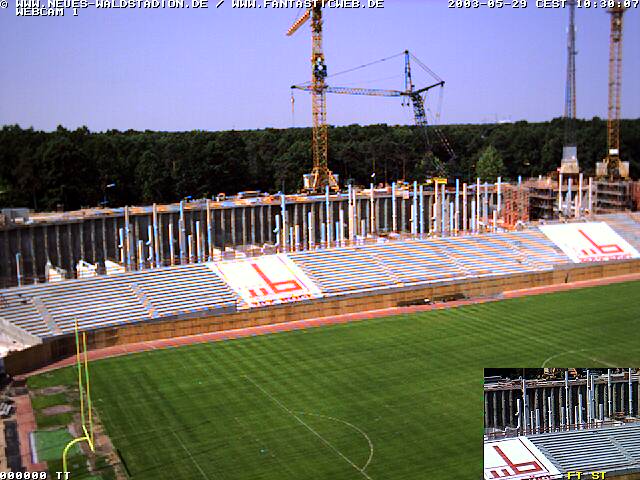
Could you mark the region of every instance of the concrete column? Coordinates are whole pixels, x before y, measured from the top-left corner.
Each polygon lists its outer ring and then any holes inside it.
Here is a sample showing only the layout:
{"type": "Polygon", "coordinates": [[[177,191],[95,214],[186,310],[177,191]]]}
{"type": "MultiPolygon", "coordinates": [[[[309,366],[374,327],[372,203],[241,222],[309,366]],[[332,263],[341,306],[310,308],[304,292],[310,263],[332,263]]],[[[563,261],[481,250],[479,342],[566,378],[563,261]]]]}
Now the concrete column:
{"type": "Polygon", "coordinates": [[[370,205],[369,209],[370,217],[369,215],[370,228],[370,232],[373,236],[376,232],[376,218],[377,218],[375,210],[375,192],[374,185],[372,182],[370,185],[370,205]]]}
{"type": "Polygon", "coordinates": [[[424,213],[424,190],[423,185],[420,185],[419,190],[419,231],[421,238],[425,233],[425,225],[424,220],[425,222],[424,213]]]}
{"type": "Polygon", "coordinates": [[[471,229],[472,233],[476,233],[477,229],[476,210],[476,202],[475,200],[471,200],[471,229]]]}
{"type": "MultiPolygon", "coordinates": [[[[37,259],[37,255],[35,245],[35,228],[32,226],[29,227],[30,247],[30,259],[32,279],[33,283],[37,284],[39,280],[38,278],[37,259]]],[[[95,252],[95,243],[93,240],[91,244],[95,252]]],[[[93,221],[91,221],[91,225],[93,226],[93,221]]]]}
{"type": "Polygon", "coordinates": [[[611,375],[610,377],[611,372],[609,368],[608,370],[607,381],[607,402],[608,406],[607,411],[607,415],[610,419],[612,416],[614,406],[612,404],[612,392],[611,375]]]}
{"type": "Polygon", "coordinates": [[[256,246],[256,216],[255,211],[257,207],[256,205],[251,205],[253,206],[249,207],[250,211],[250,242],[252,246],[256,246]]]}
{"type": "Polygon", "coordinates": [[[188,257],[187,262],[190,263],[195,263],[196,257],[194,246],[194,235],[190,233],[187,237],[188,253],[188,257]]]}
{"type": "MultiPolygon", "coordinates": [[[[281,215],[280,213],[281,221],[281,225],[282,239],[281,243],[283,251],[286,252],[287,250],[288,223],[286,208],[286,198],[283,193],[281,196],[281,215]]],[[[327,190],[328,192],[328,185],[327,190]]]]}
{"type": "Polygon", "coordinates": [[[496,391],[492,391],[494,392],[491,392],[492,399],[493,415],[493,427],[496,428],[498,427],[498,413],[497,398],[498,392],[496,391]]]}
{"type": "Polygon", "coordinates": [[[131,269],[131,245],[130,226],[129,211],[127,206],[124,207],[125,222],[124,233],[125,237],[124,242],[125,256],[125,260],[127,269],[131,269]]]}
{"type": "Polygon", "coordinates": [[[175,258],[174,231],[174,227],[173,222],[170,222],[168,226],[168,238],[170,257],[170,264],[171,266],[175,265],[175,258]]]}
{"type": "Polygon", "coordinates": [[[540,390],[536,388],[534,391],[534,409],[536,413],[536,427],[539,432],[540,424],[539,414],[540,408],[540,403],[539,392],[540,390]]]}
{"type": "Polygon", "coordinates": [[[332,221],[331,208],[330,199],[329,186],[327,185],[325,189],[325,199],[326,217],[325,222],[327,227],[326,230],[326,236],[327,246],[331,246],[331,240],[332,236],[331,232],[332,228],[331,229],[332,221]]]}
{"type": "Polygon", "coordinates": [[[514,426],[513,417],[514,419],[514,399],[513,390],[509,389],[508,400],[508,425],[510,426],[514,426]]]}
{"type": "Polygon", "coordinates": [[[313,249],[315,245],[315,222],[313,208],[313,203],[311,208],[307,215],[308,215],[307,221],[308,235],[307,234],[308,248],[313,249]]]}
{"type": "Polygon", "coordinates": [[[560,425],[563,429],[565,426],[565,422],[566,406],[565,397],[566,399],[564,387],[560,387],[558,390],[558,408],[560,420],[560,425]]]}
{"type": "Polygon", "coordinates": [[[203,262],[204,253],[204,249],[202,247],[202,241],[200,221],[196,221],[196,239],[195,243],[196,247],[196,252],[197,262],[203,262]]]}
{"type": "Polygon", "coordinates": [[[467,223],[468,221],[467,196],[467,184],[463,182],[462,193],[462,198],[463,196],[462,205],[462,230],[467,233],[468,227],[467,223]]]}
{"type": "Polygon", "coordinates": [[[489,224],[488,223],[489,213],[489,195],[488,182],[484,182],[483,215],[483,220],[485,225],[489,224]]]}
{"type": "Polygon", "coordinates": [[[293,220],[292,225],[294,228],[294,233],[297,225],[298,227],[300,223],[299,212],[299,205],[296,201],[296,203],[293,203],[292,208],[293,206],[293,220]]]}
{"type": "Polygon", "coordinates": [[[455,187],[455,198],[454,221],[454,230],[456,234],[458,233],[460,224],[459,219],[460,219],[460,215],[459,192],[459,179],[456,178],[455,187]]]}
{"type": "Polygon", "coordinates": [[[411,220],[412,226],[411,231],[413,236],[417,236],[419,230],[418,223],[418,188],[417,181],[414,181],[413,186],[412,210],[412,216],[411,220]]]}
{"type": "Polygon", "coordinates": [[[296,224],[294,228],[294,229],[295,251],[299,251],[301,250],[300,231],[300,225],[296,224]]]}
{"type": "Polygon", "coordinates": [[[433,219],[433,232],[437,234],[440,230],[439,221],[439,211],[440,207],[439,202],[439,188],[438,184],[434,183],[434,200],[432,213],[433,219]]]}
{"type": "Polygon", "coordinates": [[[488,392],[485,392],[484,397],[484,420],[485,426],[489,426],[489,399],[488,392]]]}
{"type": "Polygon", "coordinates": [[[238,243],[237,241],[236,228],[236,208],[232,207],[230,209],[230,221],[231,243],[234,248],[235,248],[238,243]]]}
{"type": "Polygon", "coordinates": [[[562,190],[563,180],[563,176],[560,172],[558,182],[558,212],[562,212],[563,203],[562,200],[562,190]]]}
{"type": "Polygon", "coordinates": [[[583,423],[583,397],[582,393],[578,393],[578,413],[577,418],[579,427],[578,428],[582,429],[583,423]]]}
{"type": "Polygon", "coordinates": [[[399,230],[399,232],[404,232],[408,231],[407,227],[406,210],[404,191],[401,197],[400,196],[401,224],[399,230]]]}
{"type": "Polygon", "coordinates": [[[428,228],[428,233],[432,234],[433,230],[433,226],[432,219],[433,221],[434,203],[434,195],[428,195],[427,200],[427,204],[428,202],[426,213],[427,215],[425,227],[428,228]]]}
{"type": "Polygon", "coordinates": [[[354,219],[355,215],[354,208],[354,201],[353,196],[354,192],[351,183],[348,186],[348,193],[347,212],[348,220],[347,218],[348,234],[348,238],[349,242],[353,242],[355,239],[355,225],[354,219]]]}
{"type": "Polygon", "coordinates": [[[392,184],[392,195],[391,199],[392,213],[392,230],[393,232],[397,232],[397,218],[396,197],[396,185],[394,181],[392,184]]]}
{"type": "MultiPolygon", "coordinates": [[[[101,251],[100,255],[96,250],[94,262],[100,261],[104,262],[108,257],[107,237],[106,218],[100,218],[100,237],[101,251]]],[[[97,227],[98,223],[97,219],[94,223],[96,241],[97,246],[97,227]]],[[[46,228],[45,230],[45,240],[46,238],[46,228]]],[[[45,252],[47,252],[47,248],[45,246],[45,252]]]]}
{"type": "Polygon", "coordinates": [[[267,240],[269,243],[273,243],[274,234],[273,229],[273,221],[272,206],[268,204],[267,209],[267,215],[268,233],[267,240]]]}
{"type": "Polygon", "coordinates": [[[78,224],[79,241],[80,251],[80,259],[81,259],[86,261],[87,259],[85,250],[84,245],[85,241],[84,234],[85,226],[85,222],[83,221],[79,223],[78,224]]]}
{"type": "Polygon", "coordinates": [[[481,216],[481,188],[480,179],[481,178],[477,177],[476,182],[476,201],[475,206],[476,204],[476,231],[479,231],[479,224],[481,216]]]}
{"type": "Polygon", "coordinates": [[[325,215],[326,209],[325,209],[321,207],[319,209],[319,225],[321,240],[321,246],[326,246],[324,244],[326,240],[326,226],[325,228],[326,222],[325,215]]]}
{"type": "Polygon", "coordinates": [[[443,235],[446,230],[447,216],[446,207],[448,206],[448,202],[446,192],[446,185],[443,184],[441,187],[441,210],[440,214],[441,222],[441,231],[443,235]]]}
{"type": "Polygon", "coordinates": [[[208,256],[208,260],[212,261],[214,257],[214,234],[213,229],[214,223],[211,217],[211,200],[207,198],[206,203],[206,220],[207,236],[208,256]]]}
{"type": "Polygon", "coordinates": [[[572,204],[573,200],[572,195],[572,178],[568,176],[567,202],[566,207],[566,217],[570,217],[572,213],[572,204]]]}
{"type": "Polygon", "coordinates": [[[579,218],[581,215],[582,206],[583,190],[583,172],[579,173],[578,192],[576,196],[575,215],[576,218],[579,218]]]}
{"type": "MultiPolygon", "coordinates": [[[[56,259],[56,263],[58,267],[62,267],[61,243],[60,240],[60,225],[56,223],[55,227],[55,231],[56,253],[57,257],[56,259]]],[[[8,252],[9,243],[8,238],[8,231],[6,231],[7,240],[5,243],[8,252]]],[[[8,255],[5,256],[8,258],[8,255]]]]}

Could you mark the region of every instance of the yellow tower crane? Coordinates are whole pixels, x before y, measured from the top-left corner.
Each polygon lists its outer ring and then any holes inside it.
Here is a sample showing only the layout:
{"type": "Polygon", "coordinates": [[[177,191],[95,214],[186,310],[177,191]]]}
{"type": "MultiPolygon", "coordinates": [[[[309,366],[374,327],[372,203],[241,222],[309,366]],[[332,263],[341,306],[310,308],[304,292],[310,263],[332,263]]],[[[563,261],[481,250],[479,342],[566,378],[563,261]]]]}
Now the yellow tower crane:
{"type": "Polygon", "coordinates": [[[322,25],[323,27],[322,8],[319,3],[308,10],[287,30],[287,36],[291,36],[304,24],[311,18],[312,44],[312,53],[311,57],[312,73],[311,91],[313,124],[312,143],[313,169],[310,175],[305,175],[304,190],[310,193],[319,193],[328,186],[333,191],[339,191],[338,178],[328,169],[328,131],[326,117],[326,83],[327,69],[322,45],[323,41],[322,25]]]}
{"type": "Polygon", "coordinates": [[[607,134],[608,149],[606,157],[596,165],[596,173],[597,177],[624,178],[629,177],[629,162],[620,162],[620,103],[622,68],[623,15],[626,9],[620,1],[617,5],[607,10],[611,17],[610,44],[609,69],[608,113],[607,134]]]}

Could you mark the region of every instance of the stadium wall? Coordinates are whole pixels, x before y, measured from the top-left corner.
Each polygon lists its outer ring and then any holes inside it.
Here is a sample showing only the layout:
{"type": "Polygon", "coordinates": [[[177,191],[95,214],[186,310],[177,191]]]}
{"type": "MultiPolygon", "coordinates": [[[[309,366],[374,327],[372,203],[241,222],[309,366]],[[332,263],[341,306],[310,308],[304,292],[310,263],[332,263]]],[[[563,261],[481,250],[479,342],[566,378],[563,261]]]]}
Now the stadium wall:
{"type": "MultiPolygon", "coordinates": [[[[396,289],[378,290],[341,297],[329,297],[245,310],[214,316],[202,316],[195,318],[177,318],[169,320],[143,322],[95,330],[87,332],[88,346],[91,350],[153,340],[201,334],[211,332],[352,313],[395,307],[401,302],[461,294],[469,298],[485,297],[507,291],[624,275],[640,271],[640,259],[592,264],[570,264],[558,266],[552,270],[487,278],[479,278],[396,289]]],[[[14,376],[28,373],[56,361],[75,354],[74,336],[68,335],[47,340],[43,343],[18,352],[14,352],[7,356],[4,362],[6,372],[14,376]]]]}

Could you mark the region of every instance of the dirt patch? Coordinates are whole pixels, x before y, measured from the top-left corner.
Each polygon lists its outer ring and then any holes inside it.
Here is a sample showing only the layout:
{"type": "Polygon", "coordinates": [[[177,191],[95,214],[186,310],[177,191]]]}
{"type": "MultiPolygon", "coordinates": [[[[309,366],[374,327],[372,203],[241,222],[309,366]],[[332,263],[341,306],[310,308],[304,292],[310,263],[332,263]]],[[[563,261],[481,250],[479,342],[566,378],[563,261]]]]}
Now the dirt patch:
{"type": "Polygon", "coordinates": [[[44,415],[49,416],[54,415],[71,412],[73,411],[73,407],[72,407],[68,405],[57,405],[53,406],[42,409],[41,413],[44,415]]]}
{"type": "Polygon", "coordinates": [[[31,391],[37,395],[46,395],[44,396],[52,395],[65,392],[68,390],[68,387],[64,385],[58,385],[60,386],[55,386],[43,388],[41,389],[33,390],[31,391]]]}

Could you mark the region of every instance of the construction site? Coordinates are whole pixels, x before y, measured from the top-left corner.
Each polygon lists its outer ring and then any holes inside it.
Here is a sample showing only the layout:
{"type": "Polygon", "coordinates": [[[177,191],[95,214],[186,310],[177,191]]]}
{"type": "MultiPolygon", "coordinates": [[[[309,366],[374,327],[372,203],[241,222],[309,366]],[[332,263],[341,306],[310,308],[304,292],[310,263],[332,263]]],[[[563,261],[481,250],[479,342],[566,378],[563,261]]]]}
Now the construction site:
{"type": "Polygon", "coordinates": [[[432,89],[443,89],[445,82],[407,50],[400,55],[404,57],[405,90],[372,89],[329,86],[325,82],[327,70],[322,45],[322,7],[310,8],[286,33],[291,36],[304,24],[310,21],[312,36],[312,77],[308,83],[291,87],[310,94],[313,108],[312,172],[305,175],[300,194],[272,194],[255,191],[184,201],[178,204],[86,209],[59,213],[31,212],[25,209],[4,209],[0,218],[0,286],[9,287],[102,274],[275,253],[355,245],[397,239],[460,236],[490,232],[520,230],[541,221],[578,220],[596,215],[637,209],[640,202],[640,184],[630,178],[629,165],[620,149],[620,121],[623,7],[611,8],[607,138],[608,148],[594,172],[581,171],[576,144],[575,2],[569,2],[565,120],[565,140],[557,171],[531,178],[467,182],[447,177],[445,165],[433,152],[434,148],[455,163],[455,150],[439,128],[427,121],[425,98],[432,89]],[[396,97],[412,106],[415,124],[422,129],[431,175],[422,181],[407,182],[401,179],[391,184],[342,185],[328,166],[327,94],[396,97]],[[415,87],[412,74],[417,65],[434,79],[431,85],[415,87]]]}
{"type": "Polygon", "coordinates": [[[576,0],[565,2],[568,15],[563,143],[555,169],[543,175],[451,175],[459,156],[427,103],[446,83],[408,49],[392,57],[403,61],[403,87],[397,90],[332,85],[323,50],[327,10],[318,4],[302,9],[285,35],[299,37],[307,26],[311,35],[311,76],[308,82],[291,86],[291,91],[311,96],[311,170],[300,178],[296,193],[248,190],[161,203],[109,207],[106,184],[102,206],[53,211],[7,207],[0,212],[0,411],[6,446],[0,465],[6,471],[66,473],[77,479],[213,478],[295,480],[373,478],[477,478],[480,474],[479,442],[484,441],[484,479],[565,479],[579,471],[594,478],[640,479],[640,372],[631,363],[637,356],[637,294],[640,278],[640,182],[621,146],[622,39],[626,6],[619,2],[599,14],[609,30],[608,92],[606,147],[594,169],[583,169],[577,143],[576,0]],[[393,181],[379,181],[373,168],[368,185],[341,178],[330,153],[331,130],[327,117],[329,94],[395,98],[409,108],[424,151],[425,178],[405,174],[393,181]],[[514,367],[484,369],[483,403],[478,395],[482,368],[494,365],[514,367]],[[554,368],[569,362],[586,368],[554,368]],[[432,80],[418,82],[417,70],[432,80]],[[484,417],[484,438],[477,426],[484,417]]]}
{"type": "MultiPolygon", "coordinates": [[[[637,437],[640,426],[638,413],[639,381],[637,370],[631,369],[575,369],[541,369],[512,380],[499,374],[485,379],[485,478],[497,478],[494,472],[501,478],[515,478],[526,471],[534,477],[546,474],[554,478],[567,478],[580,472],[593,478],[600,478],[604,471],[607,478],[637,478],[638,472],[634,457],[637,452],[637,437]],[[530,448],[528,455],[535,459],[529,463],[513,462],[523,448],[530,448]]],[[[509,375],[516,372],[503,372],[509,375]]]]}

